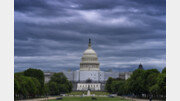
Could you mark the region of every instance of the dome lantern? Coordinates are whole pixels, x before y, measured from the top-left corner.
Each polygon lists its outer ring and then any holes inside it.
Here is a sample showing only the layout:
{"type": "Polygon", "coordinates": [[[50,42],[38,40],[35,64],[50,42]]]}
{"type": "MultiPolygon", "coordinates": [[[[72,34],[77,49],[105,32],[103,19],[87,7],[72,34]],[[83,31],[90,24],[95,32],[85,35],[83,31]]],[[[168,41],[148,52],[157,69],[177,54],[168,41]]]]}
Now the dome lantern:
{"type": "Polygon", "coordinates": [[[88,47],[91,47],[91,39],[89,37],[89,42],[88,47]]]}

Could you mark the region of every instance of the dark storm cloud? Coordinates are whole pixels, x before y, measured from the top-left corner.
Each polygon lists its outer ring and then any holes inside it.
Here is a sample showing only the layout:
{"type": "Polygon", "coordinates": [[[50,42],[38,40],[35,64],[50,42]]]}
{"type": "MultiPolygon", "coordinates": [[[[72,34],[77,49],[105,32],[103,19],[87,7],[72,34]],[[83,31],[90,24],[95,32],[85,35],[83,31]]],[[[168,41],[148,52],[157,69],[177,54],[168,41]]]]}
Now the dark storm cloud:
{"type": "Polygon", "coordinates": [[[15,43],[15,71],[20,71],[25,69],[31,67],[54,71],[71,68],[78,68],[83,51],[87,48],[88,38],[92,38],[93,49],[97,52],[101,64],[101,68],[135,68],[139,63],[141,57],[141,62],[144,64],[145,68],[163,68],[166,64],[166,57],[165,59],[166,51],[166,0],[89,0],[20,0],[15,0],[14,5],[15,43]]]}

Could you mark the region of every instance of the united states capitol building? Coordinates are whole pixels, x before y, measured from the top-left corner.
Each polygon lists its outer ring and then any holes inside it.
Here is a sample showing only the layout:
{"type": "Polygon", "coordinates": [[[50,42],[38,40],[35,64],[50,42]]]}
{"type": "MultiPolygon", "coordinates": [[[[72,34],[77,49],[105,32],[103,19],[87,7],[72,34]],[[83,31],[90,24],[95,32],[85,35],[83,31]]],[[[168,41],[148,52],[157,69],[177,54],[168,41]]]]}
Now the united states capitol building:
{"type": "MultiPolygon", "coordinates": [[[[84,91],[88,89],[89,86],[91,90],[100,91],[104,90],[105,84],[108,78],[110,77],[115,78],[128,79],[132,73],[133,72],[109,72],[101,71],[100,68],[100,64],[98,60],[98,57],[95,51],[92,49],[91,44],[91,39],[89,39],[89,41],[88,48],[85,50],[81,59],[80,66],[79,70],[73,71],[63,71],[63,72],[68,79],[69,80],[73,83],[73,90],[82,91],[84,91]]],[[[53,74],[53,72],[44,72],[45,76],[45,82],[48,82],[53,74]]]]}

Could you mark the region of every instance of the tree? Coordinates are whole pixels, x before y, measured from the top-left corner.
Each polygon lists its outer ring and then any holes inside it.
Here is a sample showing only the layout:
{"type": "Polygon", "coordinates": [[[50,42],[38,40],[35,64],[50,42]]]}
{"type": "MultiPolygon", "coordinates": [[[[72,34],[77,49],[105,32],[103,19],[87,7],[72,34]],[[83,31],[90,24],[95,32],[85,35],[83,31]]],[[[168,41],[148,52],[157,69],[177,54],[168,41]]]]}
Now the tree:
{"type": "Polygon", "coordinates": [[[119,84],[118,91],[118,95],[122,95],[126,94],[125,83],[125,81],[119,81],[118,86],[119,84]]]}
{"type": "Polygon", "coordinates": [[[17,78],[14,78],[14,97],[17,98],[18,97],[18,93],[20,89],[20,86],[18,81],[17,78]]]}
{"type": "Polygon", "coordinates": [[[40,83],[39,82],[36,78],[24,76],[25,75],[21,75],[18,73],[13,76],[15,76],[14,79],[15,80],[14,83],[14,90],[15,98],[27,98],[31,97],[32,98],[39,94],[40,90],[39,88],[41,87],[40,83]]]}
{"type": "Polygon", "coordinates": [[[128,82],[129,84],[128,85],[130,86],[129,89],[131,92],[132,93],[136,95],[141,97],[141,96],[144,92],[145,91],[144,82],[144,78],[143,80],[145,71],[141,69],[136,69],[131,76],[131,77],[128,82]]]}
{"type": "Polygon", "coordinates": [[[32,77],[36,78],[40,83],[43,88],[44,84],[44,75],[43,71],[42,71],[39,69],[34,69],[30,68],[26,70],[25,69],[24,74],[25,76],[32,77]]]}
{"type": "Polygon", "coordinates": [[[150,93],[154,96],[157,96],[159,93],[159,85],[157,84],[155,84],[149,88],[150,93]]]}
{"type": "Polygon", "coordinates": [[[162,94],[164,98],[166,95],[166,74],[161,73],[158,77],[157,79],[157,83],[159,87],[159,92],[161,96],[162,94]]]}
{"type": "Polygon", "coordinates": [[[17,75],[15,76],[20,75],[24,75],[24,72],[17,72],[13,75],[17,75]]]}
{"type": "Polygon", "coordinates": [[[166,95],[166,68],[164,68],[161,73],[156,69],[143,70],[141,69],[136,69],[133,73],[130,78],[124,81],[120,79],[117,79],[109,78],[106,83],[105,88],[109,93],[117,93],[119,95],[124,95],[128,94],[135,95],[137,97],[142,97],[142,93],[143,94],[147,95],[144,97],[150,97],[148,96],[153,95],[153,97],[158,97],[158,98],[163,95],[164,99],[166,95]]]}
{"type": "Polygon", "coordinates": [[[111,86],[112,93],[118,93],[118,90],[120,85],[120,81],[117,81],[113,80],[111,86]]]}
{"type": "Polygon", "coordinates": [[[162,71],[163,74],[166,74],[166,66],[162,71]]]}
{"type": "Polygon", "coordinates": [[[147,96],[147,97],[151,94],[149,93],[154,94],[150,91],[150,87],[151,89],[158,86],[154,86],[157,82],[157,78],[160,72],[156,69],[148,69],[150,70],[146,70],[145,73],[144,79],[145,83],[144,81],[145,92],[144,92],[147,96]],[[153,86],[155,87],[152,87],[153,86]]]}
{"type": "Polygon", "coordinates": [[[71,92],[73,87],[72,82],[70,81],[67,83],[68,87],[68,92],[71,92]]]}
{"type": "Polygon", "coordinates": [[[49,93],[52,95],[58,95],[58,87],[56,82],[51,81],[51,82],[48,83],[49,93]]]}
{"type": "Polygon", "coordinates": [[[14,91],[17,92],[18,99],[19,98],[26,98],[28,95],[29,94],[26,88],[27,81],[25,77],[26,76],[20,75],[15,75],[14,79],[16,80],[16,83],[17,81],[20,87],[18,90],[19,91],[14,91]]]}
{"type": "Polygon", "coordinates": [[[31,77],[25,77],[26,81],[26,85],[25,86],[29,94],[27,95],[34,98],[38,91],[37,87],[36,89],[36,84],[35,83],[32,79],[31,77]]]}
{"type": "Polygon", "coordinates": [[[51,81],[61,84],[66,83],[68,81],[66,77],[63,73],[59,72],[61,73],[54,73],[50,80],[51,83],[51,81]]]}
{"type": "Polygon", "coordinates": [[[106,83],[105,88],[109,93],[112,93],[111,85],[113,80],[113,78],[111,77],[109,77],[106,83]]]}
{"type": "Polygon", "coordinates": [[[49,93],[49,88],[47,82],[44,87],[44,92],[47,97],[49,93]]]}
{"type": "Polygon", "coordinates": [[[41,85],[39,81],[35,78],[31,77],[31,78],[35,85],[36,90],[37,89],[34,94],[35,97],[35,95],[39,96],[41,92],[41,85]]]}
{"type": "MultiPolygon", "coordinates": [[[[135,80],[132,82],[136,82],[134,84],[136,83],[137,85],[133,86],[134,87],[138,85],[140,86],[137,87],[141,87],[136,90],[140,89],[138,90],[140,91],[135,91],[138,92],[139,97],[140,96],[143,94],[147,95],[145,96],[148,97],[150,93],[149,88],[156,83],[156,79],[159,73],[160,72],[156,69],[152,69],[140,71],[136,71],[139,69],[136,70],[132,73],[134,74],[135,72],[136,76],[132,75],[135,77],[130,78],[135,80]],[[138,80],[139,80],[139,85],[138,83],[136,79],[139,78],[138,80]]],[[[135,89],[137,88],[133,88],[131,89],[135,89]]]]}
{"type": "Polygon", "coordinates": [[[57,95],[61,93],[68,93],[72,91],[72,83],[71,82],[67,80],[66,76],[62,73],[54,73],[52,77],[51,78],[51,79],[48,84],[50,94],[53,95],[57,95]]]}
{"type": "Polygon", "coordinates": [[[124,94],[132,94],[134,92],[130,90],[132,90],[132,86],[130,85],[131,83],[131,79],[130,78],[126,80],[124,86],[123,85],[124,89],[124,94]]]}
{"type": "Polygon", "coordinates": [[[39,94],[42,95],[44,94],[44,75],[43,71],[42,71],[39,69],[34,69],[30,68],[24,71],[24,75],[28,77],[33,77],[37,79],[41,85],[40,87],[40,91],[39,94]]]}

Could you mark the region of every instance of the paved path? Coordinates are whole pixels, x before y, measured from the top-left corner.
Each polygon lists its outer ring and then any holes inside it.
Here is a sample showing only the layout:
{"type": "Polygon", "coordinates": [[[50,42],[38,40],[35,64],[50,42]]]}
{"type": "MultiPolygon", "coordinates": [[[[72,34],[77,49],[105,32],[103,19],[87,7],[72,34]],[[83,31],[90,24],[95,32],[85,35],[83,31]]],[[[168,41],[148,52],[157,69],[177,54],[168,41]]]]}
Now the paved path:
{"type": "MultiPolygon", "coordinates": [[[[127,97],[123,97],[123,98],[133,101],[149,101],[149,99],[145,99],[133,98],[127,97]]],[[[161,100],[153,100],[152,98],[152,101],[163,101],[161,100]]]]}
{"type": "MultiPolygon", "coordinates": [[[[30,99],[20,100],[16,100],[19,101],[47,101],[47,98],[36,98],[34,99],[30,99]]],[[[48,101],[50,99],[56,99],[58,97],[48,97],[48,101]]]]}

